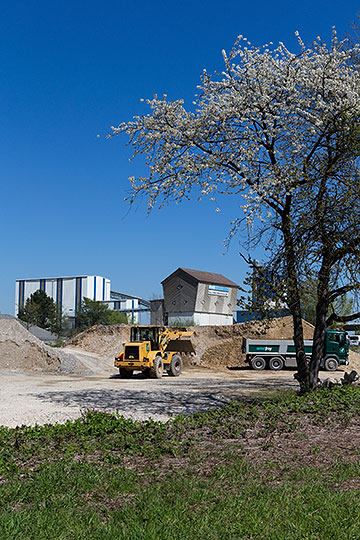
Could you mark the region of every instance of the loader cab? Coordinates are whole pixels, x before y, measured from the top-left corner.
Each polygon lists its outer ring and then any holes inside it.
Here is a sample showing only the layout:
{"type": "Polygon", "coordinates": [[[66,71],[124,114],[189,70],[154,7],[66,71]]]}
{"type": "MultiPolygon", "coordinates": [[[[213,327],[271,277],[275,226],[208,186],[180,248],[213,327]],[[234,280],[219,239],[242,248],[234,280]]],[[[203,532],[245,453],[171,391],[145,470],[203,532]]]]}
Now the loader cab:
{"type": "Polygon", "coordinates": [[[131,328],[130,339],[131,342],[140,342],[149,341],[151,345],[151,350],[159,350],[159,334],[162,328],[153,326],[135,326],[131,328]]]}

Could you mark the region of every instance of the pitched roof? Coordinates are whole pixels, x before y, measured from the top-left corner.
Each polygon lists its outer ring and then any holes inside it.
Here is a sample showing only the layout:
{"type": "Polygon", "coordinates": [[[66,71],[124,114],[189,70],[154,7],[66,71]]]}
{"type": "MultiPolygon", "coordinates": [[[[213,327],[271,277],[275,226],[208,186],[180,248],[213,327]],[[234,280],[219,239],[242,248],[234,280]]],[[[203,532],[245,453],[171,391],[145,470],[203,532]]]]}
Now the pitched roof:
{"type": "Polygon", "coordinates": [[[237,284],[220,274],[196,270],[188,269],[180,267],[174,272],[164,280],[161,282],[163,283],[176,274],[180,273],[184,273],[196,280],[198,282],[231,287],[240,288],[237,284]]]}

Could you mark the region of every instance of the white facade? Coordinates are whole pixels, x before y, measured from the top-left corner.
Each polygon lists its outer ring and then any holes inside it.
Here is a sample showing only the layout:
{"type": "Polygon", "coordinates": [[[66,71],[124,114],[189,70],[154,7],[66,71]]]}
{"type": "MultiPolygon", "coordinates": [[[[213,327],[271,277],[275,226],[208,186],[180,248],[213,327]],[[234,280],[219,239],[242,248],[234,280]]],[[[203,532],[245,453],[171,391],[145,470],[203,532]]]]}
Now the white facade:
{"type": "Polygon", "coordinates": [[[110,310],[123,311],[130,312],[139,309],[139,299],[135,298],[131,298],[133,299],[122,299],[120,300],[116,299],[111,299],[110,301],[106,301],[110,310]]]}
{"type": "Polygon", "coordinates": [[[139,311],[140,306],[139,305],[139,301],[137,298],[129,299],[125,299],[117,300],[112,299],[106,302],[110,310],[123,312],[130,316],[132,324],[141,324],[141,319],[139,311]]]}
{"type": "Polygon", "coordinates": [[[110,300],[105,302],[109,308],[109,309],[127,314],[132,325],[133,324],[142,324],[146,325],[150,323],[150,302],[141,298],[129,295],[121,292],[111,291],[110,294],[110,300]]]}
{"type": "Polygon", "coordinates": [[[233,325],[233,316],[224,314],[202,313],[198,312],[180,313],[175,313],[173,312],[168,314],[168,325],[170,326],[176,324],[182,323],[186,326],[188,326],[192,323],[199,326],[214,325],[233,325]]]}
{"type": "Polygon", "coordinates": [[[110,301],[110,280],[101,276],[76,276],[74,277],[62,277],[38,279],[30,279],[16,280],[15,297],[15,316],[17,316],[20,309],[24,307],[28,298],[32,294],[38,290],[43,290],[47,295],[53,299],[56,304],[59,313],[68,317],[75,317],[76,312],[79,308],[81,302],[85,297],[93,300],[102,301],[110,301]]]}

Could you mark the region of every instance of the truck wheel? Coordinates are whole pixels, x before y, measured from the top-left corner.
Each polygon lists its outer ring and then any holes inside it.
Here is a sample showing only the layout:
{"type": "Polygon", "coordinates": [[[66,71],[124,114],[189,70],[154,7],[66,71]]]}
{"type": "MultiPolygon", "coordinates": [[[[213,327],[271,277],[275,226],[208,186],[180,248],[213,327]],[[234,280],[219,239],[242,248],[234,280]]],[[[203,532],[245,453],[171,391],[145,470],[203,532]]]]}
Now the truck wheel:
{"type": "Polygon", "coordinates": [[[251,365],[253,369],[258,370],[264,370],[266,365],[265,359],[262,357],[256,357],[251,360],[251,365]]]}
{"type": "Polygon", "coordinates": [[[274,357],[270,359],[269,364],[269,369],[277,371],[283,369],[284,365],[284,362],[282,358],[280,357],[274,357]]]}
{"type": "Polygon", "coordinates": [[[336,371],[338,367],[338,362],[336,358],[332,357],[329,357],[325,359],[325,363],[324,364],[325,370],[330,371],[336,371]]]}
{"type": "Polygon", "coordinates": [[[175,377],[179,376],[181,374],[183,365],[181,357],[178,355],[174,355],[172,358],[168,372],[169,375],[175,377]]]}
{"type": "Polygon", "coordinates": [[[163,361],[161,357],[162,356],[156,356],[153,363],[153,367],[150,370],[150,377],[153,378],[159,379],[162,377],[163,371],[163,361]]]}
{"type": "Polygon", "coordinates": [[[127,379],[131,378],[133,374],[133,370],[125,368],[119,368],[119,371],[122,378],[127,379]]]}

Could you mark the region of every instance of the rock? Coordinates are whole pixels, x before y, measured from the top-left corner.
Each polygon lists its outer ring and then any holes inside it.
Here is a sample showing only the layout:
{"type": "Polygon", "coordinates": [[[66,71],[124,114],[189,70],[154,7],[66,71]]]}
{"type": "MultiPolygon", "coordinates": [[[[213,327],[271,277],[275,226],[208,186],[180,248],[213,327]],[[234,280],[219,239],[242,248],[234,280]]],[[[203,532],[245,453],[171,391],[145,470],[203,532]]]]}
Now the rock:
{"type": "Polygon", "coordinates": [[[356,383],[358,383],[359,379],[359,377],[358,373],[354,370],[353,370],[349,373],[345,372],[342,380],[342,384],[345,385],[350,385],[356,383]]]}
{"type": "Polygon", "coordinates": [[[325,388],[329,388],[330,389],[334,387],[341,386],[342,384],[341,380],[334,378],[327,378],[322,382],[322,386],[325,388]]]}

